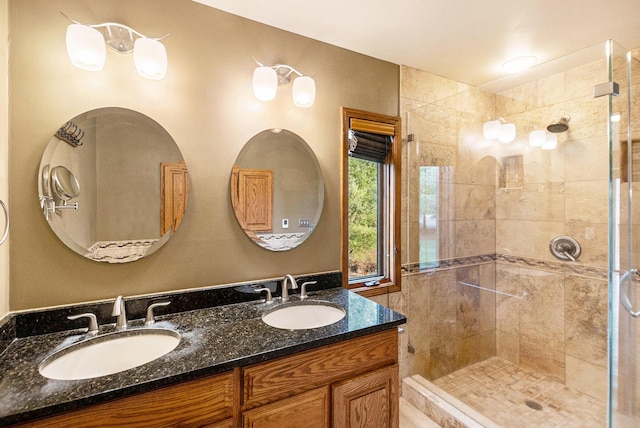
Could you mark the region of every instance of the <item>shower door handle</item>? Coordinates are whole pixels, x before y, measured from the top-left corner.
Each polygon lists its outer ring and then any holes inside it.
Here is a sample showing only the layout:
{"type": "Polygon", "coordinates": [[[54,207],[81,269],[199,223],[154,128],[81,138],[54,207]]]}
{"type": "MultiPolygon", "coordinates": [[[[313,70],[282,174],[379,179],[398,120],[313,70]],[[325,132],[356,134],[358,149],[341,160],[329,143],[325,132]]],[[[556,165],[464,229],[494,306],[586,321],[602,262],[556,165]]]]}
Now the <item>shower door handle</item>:
{"type": "Polygon", "coordinates": [[[632,280],[631,275],[635,274],[640,276],[640,270],[633,268],[635,269],[631,269],[622,275],[620,279],[620,298],[623,305],[632,317],[636,318],[640,317],[640,311],[634,311],[632,305],[629,295],[631,290],[632,284],[632,280]],[[625,282],[628,284],[626,288],[622,286],[625,282]]]}
{"type": "Polygon", "coordinates": [[[0,201],[0,206],[2,207],[5,217],[5,226],[4,231],[1,237],[0,238],[0,245],[2,245],[6,240],[8,236],[9,226],[9,212],[5,204],[1,199],[0,201]]]}

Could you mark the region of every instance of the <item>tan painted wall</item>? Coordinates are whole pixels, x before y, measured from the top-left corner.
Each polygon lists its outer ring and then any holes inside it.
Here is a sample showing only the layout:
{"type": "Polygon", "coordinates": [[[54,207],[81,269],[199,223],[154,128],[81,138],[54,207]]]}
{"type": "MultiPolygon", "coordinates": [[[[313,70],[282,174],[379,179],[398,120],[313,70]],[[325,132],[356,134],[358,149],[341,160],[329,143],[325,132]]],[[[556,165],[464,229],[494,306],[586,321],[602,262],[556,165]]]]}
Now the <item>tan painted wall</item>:
{"type": "Polygon", "coordinates": [[[398,66],[245,20],[186,0],[59,0],[10,0],[8,9],[11,29],[10,100],[10,201],[13,215],[10,308],[16,310],[161,291],[222,284],[294,274],[335,270],[339,269],[339,224],[340,106],[346,106],[389,114],[398,114],[399,72],[398,66]],[[123,265],[110,265],[87,261],[64,246],[51,231],[38,208],[36,175],[41,155],[51,135],[62,123],[84,111],[105,106],[118,106],[138,110],[159,122],[174,137],[186,160],[191,180],[190,203],[185,221],[169,243],[147,259],[123,265]],[[287,128],[304,138],[318,157],[326,183],[325,205],[322,217],[313,235],[300,248],[284,253],[269,252],[252,243],[239,228],[231,209],[229,194],[229,172],[245,141],[260,131],[272,127],[287,128]],[[74,68],[67,59],[64,32],[69,23],[58,11],[89,24],[115,20],[151,36],[172,35],[164,40],[169,59],[169,70],[163,82],[141,79],[135,72],[132,58],[109,51],[104,71],[96,74],[74,68]],[[318,97],[312,109],[295,108],[290,99],[291,86],[281,88],[274,102],[261,103],[252,96],[251,77],[255,66],[252,56],[264,63],[287,63],[316,78],[318,97]]]}
{"type": "MultiPolygon", "coordinates": [[[[8,112],[8,11],[8,4],[7,0],[0,0],[0,199],[8,204],[8,123],[9,119],[8,112]]],[[[9,306],[9,242],[5,242],[0,248],[0,319],[8,312],[9,306]]],[[[4,219],[0,221],[0,227],[4,227],[4,219]]]]}

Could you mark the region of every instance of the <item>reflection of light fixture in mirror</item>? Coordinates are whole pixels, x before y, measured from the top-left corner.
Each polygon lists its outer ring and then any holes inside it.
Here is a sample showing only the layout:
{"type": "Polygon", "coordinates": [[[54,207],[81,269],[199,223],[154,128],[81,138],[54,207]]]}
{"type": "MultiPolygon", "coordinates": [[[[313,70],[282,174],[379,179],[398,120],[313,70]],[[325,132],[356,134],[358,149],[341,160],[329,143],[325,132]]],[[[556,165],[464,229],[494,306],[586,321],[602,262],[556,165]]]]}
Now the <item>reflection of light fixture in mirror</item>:
{"type": "Polygon", "coordinates": [[[557,147],[558,139],[557,134],[551,133],[550,133],[546,135],[545,141],[541,144],[541,149],[546,150],[552,150],[556,148],[557,147]]]}
{"type": "Polygon", "coordinates": [[[294,105],[305,108],[312,106],[315,100],[316,91],[315,82],[311,77],[305,76],[292,67],[284,64],[278,64],[271,66],[266,66],[260,63],[254,57],[254,61],[260,66],[254,70],[253,79],[253,88],[254,94],[259,100],[266,101],[274,99],[277,91],[277,87],[287,85],[291,80],[292,74],[298,74],[293,83],[292,94],[294,105]]]}
{"type": "Polygon", "coordinates": [[[498,140],[503,143],[508,143],[514,140],[516,136],[516,128],[514,124],[510,123],[503,123],[506,122],[502,117],[497,120],[488,121],[483,124],[483,137],[487,140],[498,140]]]}
{"type": "Polygon", "coordinates": [[[521,56],[510,59],[503,63],[501,67],[503,70],[509,73],[517,73],[525,70],[529,68],[534,65],[537,61],[537,57],[530,55],[524,55],[526,56],[521,56]]]}
{"type": "Polygon", "coordinates": [[[105,43],[118,52],[123,53],[129,53],[133,52],[136,69],[139,75],[145,78],[153,80],[160,80],[164,78],[167,68],[167,56],[165,46],[158,41],[169,35],[158,38],[150,38],[125,25],[114,23],[105,23],[92,25],[80,23],[62,14],[74,23],[67,28],[66,39],[67,52],[73,65],[84,70],[95,71],[102,71],[106,55],[105,43]]]}
{"type": "Polygon", "coordinates": [[[545,143],[546,139],[546,132],[543,130],[535,130],[529,133],[529,143],[531,147],[540,147],[545,143]]]}

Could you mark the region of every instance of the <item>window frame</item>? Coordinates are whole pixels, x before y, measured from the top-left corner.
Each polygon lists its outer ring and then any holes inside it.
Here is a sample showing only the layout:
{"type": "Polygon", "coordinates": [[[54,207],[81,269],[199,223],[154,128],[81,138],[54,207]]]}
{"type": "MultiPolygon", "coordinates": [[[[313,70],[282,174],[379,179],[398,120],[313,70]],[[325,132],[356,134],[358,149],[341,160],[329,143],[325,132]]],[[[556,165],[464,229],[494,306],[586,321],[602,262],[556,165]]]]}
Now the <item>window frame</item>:
{"type": "Polygon", "coordinates": [[[401,154],[402,146],[400,117],[386,115],[343,107],[341,111],[342,119],[341,174],[341,232],[340,269],[342,273],[342,284],[344,288],[349,289],[365,296],[373,296],[401,290],[401,216],[401,154]],[[381,202],[384,235],[383,239],[384,245],[383,251],[387,258],[385,275],[379,280],[380,284],[373,286],[364,286],[371,279],[355,282],[349,282],[349,226],[348,221],[349,199],[349,157],[348,153],[349,141],[349,131],[352,119],[371,122],[373,127],[366,132],[376,133],[375,124],[380,124],[382,130],[393,126],[393,142],[383,166],[386,171],[381,175],[386,178],[384,183],[386,190],[381,202]]]}

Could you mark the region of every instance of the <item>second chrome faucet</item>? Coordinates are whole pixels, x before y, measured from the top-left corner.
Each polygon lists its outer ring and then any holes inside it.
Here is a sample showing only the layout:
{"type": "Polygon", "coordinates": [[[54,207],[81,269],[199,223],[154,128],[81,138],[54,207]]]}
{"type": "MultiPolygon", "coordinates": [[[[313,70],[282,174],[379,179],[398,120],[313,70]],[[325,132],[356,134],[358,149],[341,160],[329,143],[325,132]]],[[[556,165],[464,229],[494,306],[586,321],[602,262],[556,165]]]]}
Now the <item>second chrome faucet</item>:
{"type": "Polygon", "coordinates": [[[125,303],[123,296],[119,295],[115,300],[114,305],[112,311],[112,316],[117,316],[116,325],[116,330],[118,331],[125,330],[127,326],[127,321],[125,303]]]}
{"type": "Polygon", "coordinates": [[[288,290],[291,289],[297,289],[298,287],[296,280],[291,274],[286,274],[282,282],[282,301],[285,302],[289,300],[288,290]]]}

